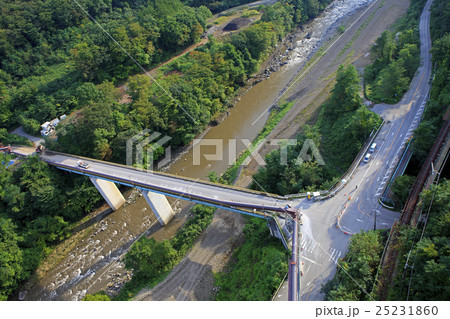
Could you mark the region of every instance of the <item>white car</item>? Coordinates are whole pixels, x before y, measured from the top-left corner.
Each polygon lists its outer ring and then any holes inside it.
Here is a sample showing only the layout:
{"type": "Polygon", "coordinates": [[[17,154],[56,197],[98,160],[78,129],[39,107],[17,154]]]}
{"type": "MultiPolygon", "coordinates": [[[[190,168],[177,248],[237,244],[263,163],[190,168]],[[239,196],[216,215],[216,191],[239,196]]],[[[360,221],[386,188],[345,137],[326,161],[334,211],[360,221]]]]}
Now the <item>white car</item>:
{"type": "Polygon", "coordinates": [[[371,157],[371,154],[367,153],[369,154],[366,154],[365,158],[364,156],[364,162],[367,163],[368,163],[371,157]]]}
{"type": "Polygon", "coordinates": [[[83,161],[78,161],[79,168],[80,167],[86,169],[88,169],[90,166],[90,164],[83,161]]]}

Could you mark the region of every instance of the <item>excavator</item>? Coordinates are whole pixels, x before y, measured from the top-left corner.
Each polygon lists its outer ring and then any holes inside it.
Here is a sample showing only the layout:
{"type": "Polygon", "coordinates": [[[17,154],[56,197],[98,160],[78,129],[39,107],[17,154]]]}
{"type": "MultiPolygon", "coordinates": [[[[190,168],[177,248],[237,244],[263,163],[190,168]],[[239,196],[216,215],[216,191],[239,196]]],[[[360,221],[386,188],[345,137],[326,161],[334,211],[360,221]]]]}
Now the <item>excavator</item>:
{"type": "Polygon", "coordinates": [[[9,154],[11,153],[11,149],[10,145],[8,145],[6,146],[1,143],[0,144],[0,151],[3,151],[9,154]]]}

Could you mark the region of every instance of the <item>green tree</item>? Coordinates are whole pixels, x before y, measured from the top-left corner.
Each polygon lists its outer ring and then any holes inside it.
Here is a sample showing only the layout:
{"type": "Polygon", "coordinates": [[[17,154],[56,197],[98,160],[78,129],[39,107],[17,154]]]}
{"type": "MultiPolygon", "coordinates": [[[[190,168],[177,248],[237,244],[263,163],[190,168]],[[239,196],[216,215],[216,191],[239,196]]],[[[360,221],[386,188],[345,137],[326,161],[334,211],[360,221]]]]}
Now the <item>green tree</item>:
{"type": "Polygon", "coordinates": [[[409,79],[405,75],[406,71],[399,62],[393,60],[387,67],[382,70],[375,81],[373,89],[373,93],[374,97],[378,100],[389,102],[395,102],[399,101],[403,93],[407,91],[409,84],[409,79]]]}
{"type": "Polygon", "coordinates": [[[381,35],[376,41],[374,46],[372,47],[371,52],[373,54],[374,58],[380,60],[381,65],[388,65],[392,60],[396,47],[395,41],[393,36],[390,31],[384,31],[381,35]]]}
{"type": "Polygon", "coordinates": [[[437,186],[433,185],[432,188],[423,192],[424,207],[429,208],[431,203],[432,210],[430,214],[430,219],[426,229],[426,235],[430,237],[437,236],[444,236],[448,238],[450,237],[450,180],[442,180],[437,186]]]}
{"type": "Polygon", "coordinates": [[[155,278],[164,271],[171,268],[177,257],[177,253],[172,247],[169,241],[157,242],[154,238],[149,239],[142,237],[134,243],[130,250],[126,255],[124,259],[125,267],[128,269],[133,270],[134,274],[143,278],[151,279],[155,278]]]}
{"type": "Polygon", "coordinates": [[[252,58],[258,61],[264,54],[270,46],[275,44],[276,36],[273,28],[273,24],[271,23],[262,22],[255,25],[251,28],[249,28],[243,31],[246,39],[246,46],[250,53],[252,58]]]}
{"type": "Polygon", "coordinates": [[[104,57],[104,53],[102,51],[100,47],[94,44],[89,44],[85,42],[81,42],[74,46],[74,47],[71,51],[72,58],[78,71],[81,73],[84,78],[88,80],[92,80],[96,79],[96,74],[99,69],[104,57]]]}
{"type": "Polygon", "coordinates": [[[378,267],[383,247],[379,232],[375,231],[369,231],[356,234],[351,238],[346,256],[342,260],[338,260],[340,265],[334,278],[322,286],[321,290],[325,295],[325,300],[330,301],[345,301],[372,300],[368,295],[373,285],[378,267]],[[345,272],[340,269],[345,269],[345,272]]]}
{"type": "Polygon", "coordinates": [[[413,152],[416,159],[421,163],[425,162],[426,159],[430,150],[433,145],[438,132],[438,127],[434,121],[427,120],[420,123],[418,128],[414,131],[414,141],[412,147],[413,152]]]}
{"type": "Polygon", "coordinates": [[[347,112],[354,111],[362,105],[362,99],[359,94],[360,88],[360,80],[356,68],[352,65],[348,65],[346,69],[342,64],[338,69],[336,79],[336,83],[332,91],[332,94],[325,107],[325,115],[329,118],[335,118],[347,112]]]}
{"type": "Polygon", "coordinates": [[[245,242],[233,255],[234,262],[230,265],[228,271],[220,274],[216,276],[216,285],[220,287],[220,291],[216,294],[216,300],[269,300],[279,285],[288,269],[287,261],[288,259],[287,252],[278,240],[271,237],[266,226],[264,221],[254,218],[250,218],[246,223],[244,230],[245,242]]]}
{"type": "Polygon", "coordinates": [[[450,296],[450,291],[449,287],[450,281],[450,241],[448,237],[436,237],[430,238],[425,238],[418,242],[415,249],[417,256],[414,266],[414,271],[411,282],[410,300],[447,300],[450,296]]]}
{"type": "Polygon", "coordinates": [[[406,202],[407,199],[412,186],[415,180],[415,176],[404,175],[396,177],[391,187],[391,189],[397,202],[399,205],[399,207],[403,207],[406,202]]]}
{"type": "Polygon", "coordinates": [[[420,60],[420,56],[419,51],[416,44],[412,44],[406,43],[399,52],[398,54],[398,58],[399,62],[405,70],[405,75],[411,79],[412,79],[419,65],[420,60]]]}
{"type": "Polygon", "coordinates": [[[110,297],[104,292],[103,291],[93,294],[87,294],[83,299],[83,301],[111,301],[110,297]]]}
{"type": "Polygon", "coordinates": [[[22,278],[23,274],[22,264],[23,262],[23,255],[22,251],[19,247],[19,244],[22,239],[16,233],[16,227],[11,220],[0,216],[0,300],[6,300],[9,295],[16,289],[17,285],[22,278]]]}

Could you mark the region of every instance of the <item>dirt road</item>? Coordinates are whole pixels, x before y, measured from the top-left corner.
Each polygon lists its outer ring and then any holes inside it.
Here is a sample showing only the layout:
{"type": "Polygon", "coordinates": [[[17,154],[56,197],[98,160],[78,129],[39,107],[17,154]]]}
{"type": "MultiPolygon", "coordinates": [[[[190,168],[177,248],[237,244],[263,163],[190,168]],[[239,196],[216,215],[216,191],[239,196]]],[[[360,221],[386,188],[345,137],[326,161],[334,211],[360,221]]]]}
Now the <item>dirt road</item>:
{"type": "Polygon", "coordinates": [[[190,252],[173,270],[166,279],[151,290],[146,289],[140,292],[135,298],[135,300],[175,300],[179,301],[188,300],[210,300],[214,285],[213,273],[221,271],[231,256],[232,252],[236,247],[239,241],[245,222],[243,216],[235,213],[223,210],[217,210],[212,222],[205,232],[202,234],[190,252]]]}
{"type": "MultiPolygon", "coordinates": [[[[301,79],[297,81],[285,95],[286,100],[296,101],[293,107],[267,138],[293,138],[305,123],[314,121],[319,107],[327,98],[334,83],[335,73],[339,65],[352,63],[360,70],[370,62],[369,57],[370,47],[378,36],[385,30],[399,17],[406,12],[409,5],[409,0],[378,0],[372,8],[364,14],[363,18],[356,22],[327,52],[301,79]]],[[[244,224],[243,217],[238,214],[222,211],[218,211],[215,215],[213,221],[203,234],[189,253],[165,280],[151,290],[145,289],[136,296],[135,300],[209,300],[213,298],[213,290],[214,286],[213,273],[223,269],[234,249],[242,239],[242,231],[244,224]]],[[[236,185],[241,186],[247,186],[251,181],[251,175],[257,171],[258,166],[253,160],[244,170],[236,185]]],[[[343,21],[346,27],[350,26],[366,9],[361,9],[343,21]]],[[[263,156],[273,149],[267,144],[259,153],[263,156]]]]}

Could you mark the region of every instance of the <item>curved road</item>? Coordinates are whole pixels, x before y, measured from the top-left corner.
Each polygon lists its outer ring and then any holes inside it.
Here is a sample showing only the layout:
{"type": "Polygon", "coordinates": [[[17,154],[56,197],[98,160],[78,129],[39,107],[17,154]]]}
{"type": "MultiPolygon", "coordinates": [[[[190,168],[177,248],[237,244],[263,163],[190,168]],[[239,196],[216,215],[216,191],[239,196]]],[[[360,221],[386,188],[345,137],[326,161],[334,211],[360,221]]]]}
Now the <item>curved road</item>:
{"type": "MultiPolygon", "coordinates": [[[[429,89],[429,80],[431,76],[431,44],[429,28],[431,0],[428,0],[421,16],[420,22],[421,64],[408,90],[399,104],[393,105],[376,105],[372,110],[385,119],[386,123],[375,140],[377,147],[369,163],[362,162],[346,186],[334,197],[323,202],[315,203],[305,200],[301,204],[304,214],[301,229],[302,238],[301,242],[302,246],[301,259],[304,275],[301,279],[300,290],[300,300],[323,300],[323,296],[320,292],[321,285],[334,276],[338,259],[344,257],[350,237],[335,226],[339,212],[348,204],[340,223],[342,229],[350,233],[356,233],[373,229],[376,214],[376,228],[390,228],[400,214],[380,207],[378,200],[400,156],[405,144],[411,136],[420,121],[429,89]]],[[[287,282],[276,295],[274,300],[287,300],[287,282]]]]}

